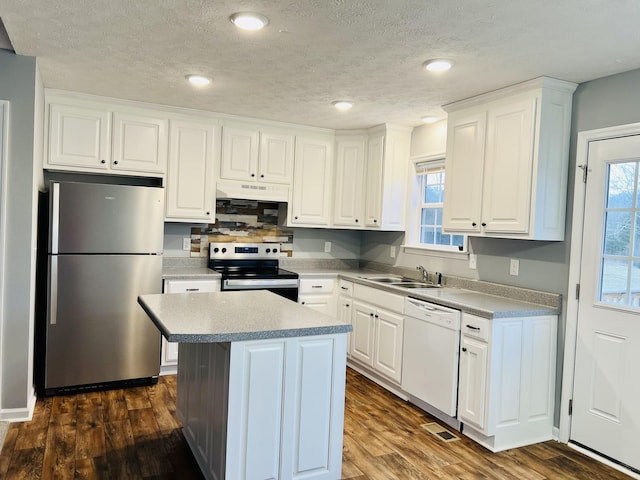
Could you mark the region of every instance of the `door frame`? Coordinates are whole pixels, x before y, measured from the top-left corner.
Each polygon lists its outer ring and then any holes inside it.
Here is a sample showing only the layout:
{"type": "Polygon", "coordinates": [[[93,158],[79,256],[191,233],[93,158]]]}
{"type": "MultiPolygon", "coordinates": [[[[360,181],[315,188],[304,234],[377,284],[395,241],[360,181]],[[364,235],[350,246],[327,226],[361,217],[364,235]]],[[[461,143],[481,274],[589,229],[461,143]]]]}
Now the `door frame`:
{"type": "Polygon", "coordinates": [[[633,135],[640,135],[640,123],[628,124],[578,132],[576,153],[573,207],[570,254],[566,320],[560,414],[560,419],[558,439],[564,443],[568,443],[570,438],[571,420],[569,413],[569,405],[573,395],[575,368],[575,359],[577,339],[578,303],[575,293],[576,285],[580,283],[585,205],[586,185],[583,180],[582,166],[587,166],[590,142],[633,135]]]}
{"type": "Polygon", "coordinates": [[[4,334],[4,311],[5,269],[5,249],[7,192],[6,185],[6,176],[9,147],[9,112],[10,102],[6,100],[0,100],[0,395],[1,393],[1,372],[3,371],[2,358],[2,349],[4,334]]]}

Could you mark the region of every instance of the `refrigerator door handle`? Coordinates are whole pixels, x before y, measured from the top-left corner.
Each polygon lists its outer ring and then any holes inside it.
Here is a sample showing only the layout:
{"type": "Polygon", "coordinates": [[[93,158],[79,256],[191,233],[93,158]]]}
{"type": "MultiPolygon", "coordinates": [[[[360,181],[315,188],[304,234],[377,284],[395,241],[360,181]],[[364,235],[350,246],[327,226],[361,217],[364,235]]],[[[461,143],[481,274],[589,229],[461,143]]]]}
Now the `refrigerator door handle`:
{"type": "Polygon", "coordinates": [[[51,231],[51,235],[50,239],[51,249],[50,253],[55,254],[60,253],[58,252],[59,230],[59,219],[60,187],[59,183],[54,182],[51,186],[52,190],[51,195],[51,223],[50,227],[51,231]]]}
{"type": "Polygon", "coordinates": [[[50,279],[49,300],[49,323],[54,326],[57,322],[57,312],[58,290],[58,257],[54,255],[50,257],[51,265],[51,270],[50,268],[51,275],[50,279]]]}

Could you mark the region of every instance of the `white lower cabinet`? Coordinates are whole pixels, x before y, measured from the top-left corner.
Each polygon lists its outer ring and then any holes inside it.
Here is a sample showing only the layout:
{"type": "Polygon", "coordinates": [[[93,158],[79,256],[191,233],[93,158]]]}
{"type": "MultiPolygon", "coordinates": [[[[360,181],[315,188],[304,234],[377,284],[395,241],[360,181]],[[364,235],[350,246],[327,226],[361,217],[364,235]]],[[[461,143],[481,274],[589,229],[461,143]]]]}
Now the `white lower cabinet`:
{"type": "Polygon", "coordinates": [[[458,400],[458,418],[463,424],[463,433],[493,451],[500,451],[549,440],[552,436],[554,410],[557,316],[545,316],[487,319],[464,313],[462,319],[462,336],[460,344],[460,368],[458,400]]]}
{"type": "MultiPolygon", "coordinates": [[[[164,281],[163,293],[216,292],[220,291],[220,279],[168,279],[164,281]]],[[[161,361],[161,374],[175,374],[178,361],[178,343],[173,342],[169,342],[162,336],[161,361]]]]}
{"type": "Polygon", "coordinates": [[[384,291],[358,284],[354,284],[354,295],[352,319],[351,359],[356,362],[370,369],[375,373],[399,385],[402,377],[402,360],[404,319],[401,313],[404,305],[404,297],[384,291]]]}
{"type": "Polygon", "coordinates": [[[318,311],[335,317],[337,313],[336,308],[336,304],[335,285],[337,280],[336,276],[326,277],[328,276],[306,276],[300,277],[299,284],[299,290],[298,303],[318,311]]]}
{"type": "MultiPolygon", "coordinates": [[[[352,293],[353,294],[354,283],[350,281],[342,279],[339,280],[338,313],[338,318],[345,323],[353,325],[353,318],[354,310],[352,293]]],[[[353,349],[352,344],[352,333],[347,333],[347,356],[351,357],[353,349]]]]}
{"type": "Polygon", "coordinates": [[[256,479],[306,479],[333,480],[341,477],[346,345],[346,335],[339,334],[214,344],[180,344],[177,412],[183,423],[185,436],[207,480],[256,479]]]}

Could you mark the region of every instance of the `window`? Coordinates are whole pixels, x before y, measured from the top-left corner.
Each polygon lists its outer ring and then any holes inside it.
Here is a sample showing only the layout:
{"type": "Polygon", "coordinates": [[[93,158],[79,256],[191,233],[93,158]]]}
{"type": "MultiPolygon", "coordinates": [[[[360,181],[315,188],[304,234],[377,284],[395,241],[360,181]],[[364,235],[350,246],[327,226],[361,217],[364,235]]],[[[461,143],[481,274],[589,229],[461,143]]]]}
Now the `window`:
{"type": "Polygon", "coordinates": [[[461,252],[466,251],[466,237],[462,235],[455,235],[443,233],[442,228],[442,217],[445,182],[445,165],[443,157],[436,160],[423,161],[415,163],[415,185],[413,208],[414,217],[412,222],[411,243],[414,246],[437,250],[461,252]]]}

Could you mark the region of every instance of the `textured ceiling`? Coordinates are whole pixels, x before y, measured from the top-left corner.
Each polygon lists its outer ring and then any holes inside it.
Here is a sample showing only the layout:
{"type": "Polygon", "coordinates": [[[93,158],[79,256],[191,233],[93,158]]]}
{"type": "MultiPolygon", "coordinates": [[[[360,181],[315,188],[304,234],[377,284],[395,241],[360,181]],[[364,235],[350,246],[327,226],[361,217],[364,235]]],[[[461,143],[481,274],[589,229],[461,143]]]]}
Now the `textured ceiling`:
{"type": "Polygon", "coordinates": [[[420,124],[420,117],[427,114],[443,115],[443,104],[543,75],[578,83],[640,67],[640,1],[634,0],[198,0],[1,0],[0,15],[16,53],[36,57],[46,87],[330,128],[363,128],[386,122],[412,126],[420,124]],[[249,33],[237,30],[227,18],[236,11],[259,11],[271,21],[264,31],[249,33]],[[452,58],[457,64],[446,74],[429,74],[421,68],[423,61],[436,57],[452,58]],[[187,73],[202,73],[214,79],[208,88],[196,90],[184,82],[187,73]],[[349,112],[335,112],[330,102],[346,98],[356,103],[349,112]]]}

